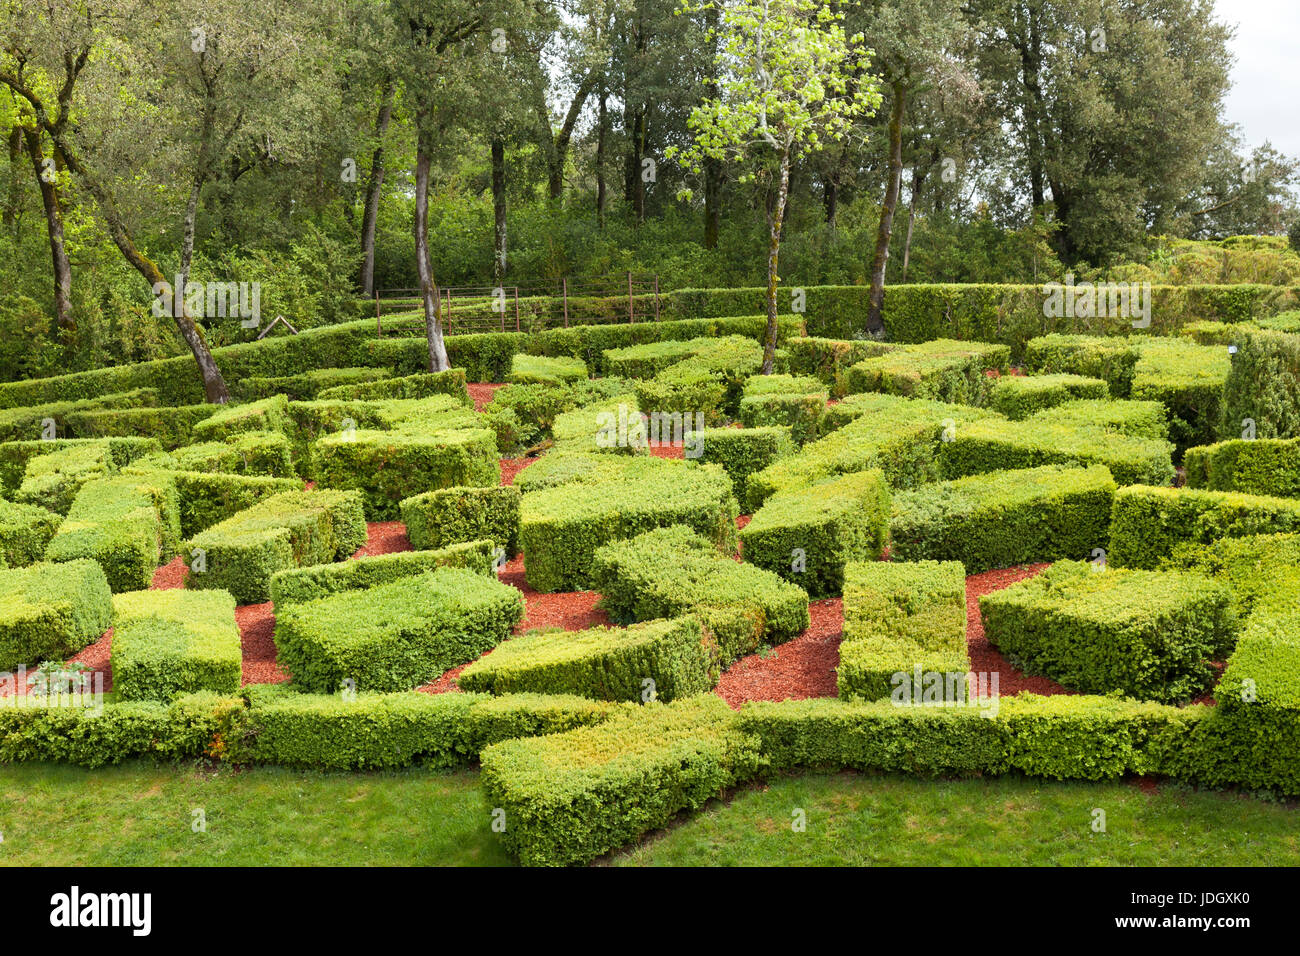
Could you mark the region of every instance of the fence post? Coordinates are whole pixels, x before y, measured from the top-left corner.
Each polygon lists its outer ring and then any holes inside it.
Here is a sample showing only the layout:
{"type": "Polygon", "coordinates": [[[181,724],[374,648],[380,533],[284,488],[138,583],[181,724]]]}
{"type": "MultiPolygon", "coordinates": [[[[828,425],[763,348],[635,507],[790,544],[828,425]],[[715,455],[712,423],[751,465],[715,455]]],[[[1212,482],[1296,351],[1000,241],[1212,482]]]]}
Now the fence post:
{"type": "Polygon", "coordinates": [[[518,286],[514,286],[516,328],[516,332],[520,332],[519,290],[518,286]]]}
{"type": "Polygon", "coordinates": [[[563,310],[564,327],[567,328],[569,323],[567,304],[567,277],[562,277],[562,284],[563,310]]]}
{"type": "Polygon", "coordinates": [[[654,292],[655,318],[656,322],[659,321],[660,315],[659,288],[657,272],[654,276],[654,292]]]}
{"type": "Polygon", "coordinates": [[[629,317],[629,323],[634,323],[633,290],[632,272],[627,272],[628,288],[628,293],[629,301],[628,305],[629,317]]]}
{"type": "Polygon", "coordinates": [[[379,290],[376,288],[374,293],[375,299],[375,309],[377,328],[377,337],[382,338],[383,333],[382,328],[382,323],[380,313],[380,307],[379,290]]]}

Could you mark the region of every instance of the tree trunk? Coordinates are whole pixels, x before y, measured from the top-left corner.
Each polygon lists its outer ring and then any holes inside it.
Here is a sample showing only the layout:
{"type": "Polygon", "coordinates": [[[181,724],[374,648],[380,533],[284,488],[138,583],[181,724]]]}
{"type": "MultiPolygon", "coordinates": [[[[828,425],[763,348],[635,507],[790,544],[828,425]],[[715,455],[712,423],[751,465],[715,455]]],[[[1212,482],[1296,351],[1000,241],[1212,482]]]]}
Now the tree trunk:
{"type": "Polygon", "coordinates": [[[40,134],[34,130],[24,130],[23,135],[42,200],[51,252],[54,281],[54,302],[57,327],[62,333],[75,333],[76,327],[71,310],[71,288],[72,280],[71,267],[65,244],[63,223],[58,200],[56,185],[52,178],[48,180],[40,145],[40,134]]]}
{"type": "Polygon", "coordinates": [[[421,139],[417,147],[416,168],[416,203],[414,233],[418,275],[425,317],[426,335],[428,347],[428,367],[430,372],[446,371],[450,366],[445,346],[441,319],[440,294],[434,279],[428,243],[428,232],[427,225],[430,158],[426,145],[421,139]]]}
{"type": "Polygon", "coordinates": [[[499,136],[494,136],[491,142],[491,169],[494,216],[494,284],[500,288],[504,285],[507,262],[507,208],[505,182],[505,149],[503,139],[499,136]]]}
{"type": "Polygon", "coordinates": [[[777,289],[779,280],[778,269],[778,259],[782,228],[789,188],[790,150],[788,145],[782,153],[777,194],[768,218],[769,232],[767,299],[767,322],[764,343],[764,352],[761,373],[767,375],[773,373],[778,327],[777,289]]]}
{"type": "Polygon", "coordinates": [[[548,178],[548,193],[551,200],[561,200],[563,193],[565,168],[574,130],[586,101],[595,87],[599,78],[596,70],[592,69],[581,81],[570,104],[560,128],[557,132],[551,132],[550,117],[544,99],[538,105],[539,116],[542,120],[546,134],[551,139],[547,153],[549,171],[548,178]]]}
{"type": "Polygon", "coordinates": [[[900,81],[892,84],[893,100],[889,128],[890,168],[889,180],[879,222],[874,260],[872,266],[867,323],[867,331],[875,335],[883,334],[883,306],[885,275],[894,217],[901,188],[902,160],[902,126],[906,102],[906,86],[900,81]]]}
{"type": "Polygon", "coordinates": [[[361,241],[363,253],[361,284],[363,295],[369,297],[374,295],[375,244],[378,211],[385,172],[383,139],[390,123],[394,93],[392,83],[385,85],[380,111],[376,123],[376,144],[372,157],[361,230],[361,241]]]}
{"type": "Polygon", "coordinates": [[[902,269],[902,282],[906,284],[910,258],[910,247],[913,235],[914,223],[919,194],[927,174],[918,168],[913,168],[912,181],[909,200],[909,215],[904,245],[902,269]]]}
{"type": "Polygon", "coordinates": [[[598,228],[603,230],[605,226],[605,217],[607,198],[607,187],[605,175],[605,159],[608,128],[607,97],[606,91],[602,89],[599,101],[598,112],[596,154],[595,162],[597,186],[596,205],[598,228]]]}

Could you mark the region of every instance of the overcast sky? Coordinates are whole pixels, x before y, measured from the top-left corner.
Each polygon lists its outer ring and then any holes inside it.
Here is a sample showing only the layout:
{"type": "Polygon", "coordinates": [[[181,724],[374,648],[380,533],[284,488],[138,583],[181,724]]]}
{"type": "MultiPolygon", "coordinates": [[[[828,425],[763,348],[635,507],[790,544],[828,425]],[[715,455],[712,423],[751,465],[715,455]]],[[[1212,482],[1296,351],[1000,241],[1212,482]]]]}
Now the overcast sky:
{"type": "Polygon", "coordinates": [[[1238,29],[1231,46],[1237,59],[1232,72],[1233,85],[1226,102],[1227,119],[1241,126],[1248,144],[1254,148],[1268,139],[1277,149],[1293,157],[1300,157],[1300,0],[1215,0],[1219,18],[1238,29]]]}

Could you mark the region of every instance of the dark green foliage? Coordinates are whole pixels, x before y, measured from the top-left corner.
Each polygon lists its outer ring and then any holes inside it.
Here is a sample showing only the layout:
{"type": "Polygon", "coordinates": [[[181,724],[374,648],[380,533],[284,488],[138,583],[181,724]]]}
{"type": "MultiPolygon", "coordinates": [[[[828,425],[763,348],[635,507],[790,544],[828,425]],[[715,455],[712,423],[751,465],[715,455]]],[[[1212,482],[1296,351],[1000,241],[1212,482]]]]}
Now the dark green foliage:
{"type": "Polygon", "coordinates": [[[489,539],[456,544],[435,550],[407,551],[278,571],[272,576],[270,586],[271,599],[277,607],[291,603],[301,603],[341,592],[368,588],[406,577],[423,574],[442,567],[465,568],[491,577],[496,575],[496,546],[489,539]]]}
{"type": "Polygon", "coordinates": [[[123,700],[153,699],[167,701],[183,694],[204,691],[233,695],[239,692],[242,674],[240,632],[235,619],[235,601],[228,592],[217,590],[198,592],[176,589],[157,591],[141,591],[115,596],[113,603],[112,675],[114,693],[123,700]]]}
{"type": "Polygon", "coordinates": [[[412,545],[418,549],[435,549],[458,543],[484,539],[493,541],[507,560],[518,553],[521,491],[513,486],[475,487],[459,486],[425,493],[400,501],[400,513],[412,545]]]}
{"type": "Polygon", "coordinates": [[[112,623],[112,596],[103,569],[91,560],[74,560],[58,564],[36,564],[25,568],[0,570],[0,592],[5,595],[4,607],[0,609],[0,671],[10,671],[21,665],[34,665],[48,659],[64,659],[99,639],[112,623]]]}

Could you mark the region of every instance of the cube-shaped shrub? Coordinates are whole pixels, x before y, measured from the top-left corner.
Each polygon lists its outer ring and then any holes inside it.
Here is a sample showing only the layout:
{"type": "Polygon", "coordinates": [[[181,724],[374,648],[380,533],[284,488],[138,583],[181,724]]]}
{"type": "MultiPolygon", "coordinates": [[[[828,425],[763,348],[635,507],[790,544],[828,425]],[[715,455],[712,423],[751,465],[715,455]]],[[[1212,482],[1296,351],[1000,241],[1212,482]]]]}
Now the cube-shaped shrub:
{"type": "Polygon", "coordinates": [[[755,774],[759,763],[757,739],[736,732],[736,716],[719,697],[703,695],[669,704],[650,704],[619,714],[595,726],[542,737],[503,741],[483,751],[481,778],[488,805],[503,809],[507,823],[501,834],[507,848],[526,865],[566,865],[586,863],[670,822],[681,811],[698,809],[718,794],[755,774]]]}
{"type": "Polygon", "coordinates": [[[890,493],[882,471],[875,469],[821,481],[804,489],[784,491],[769,498],[740,533],[744,560],[773,572],[803,588],[812,597],[840,594],[845,567],[850,561],[879,559],[889,541],[890,493]]]}
{"type": "Polygon", "coordinates": [[[458,543],[485,539],[495,542],[509,559],[517,555],[520,515],[520,490],[512,486],[480,487],[459,486],[430,492],[405,499],[400,504],[400,514],[413,547],[420,549],[435,549],[458,543]]]}
{"type": "Polygon", "coordinates": [[[295,472],[292,460],[292,445],[284,432],[245,432],[231,436],[228,440],[207,442],[181,447],[170,453],[178,469],[202,472],[223,472],[248,475],[262,475],[276,477],[295,477],[295,472]]]}
{"type": "Polygon", "coordinates": [[[289,416],[288,399],[283,395],[274,395],[268,398],[243,404],[229,404],[194,425],[192,434],[195,442],[226,440],[233,435],[249,432],[277,431],[287,434],[292,432],[292,421],[289,416]]]}
{"type": "Polygon", "coordinates": [[[628,393],[617,395],[581,406],[556,415],[550,427],[557,450],[640,455],[648,454],[648,430],[639,410],[637,395],[628,393]]]}
{"type": "Polygon", "coordinates": [[[291,603],[277,610],[275,637],[279,662],[290,672],[296,684],[310,691],[332,693],[347,685],[357,690],[378,691],[410,690],[436,678],[449,669],[473,660],[506,639],[523,614],[523,597],[519,591],[482,574],[459,568],[444,568],[421,575],[402,578],[365,589],[345,591],[301,604],[291,603]]]}
{"type": "Polygon", "coordinates": [[[747,483],[750,475],[757,473],[777,461],[793,455],[798,451],[787,425],[743,428],[713,428],[700,430],[694,437],[701,451],[700,462],[719,464],[731,479],[735,495],[745,514],[753,510],[748,504],[747,483]]]}
{"type": "Polygon", "coordinates": [[[42,558],[62,519],[59,515],[38,506],[15,503],[0,499],[0,557],[3,561],[0,567],[16,568],[32,564],[42,558]]]}
{"type": "Polygon", "coordinates": [[[639,623],[626,628],[594,628],[578,632],[556,631],[528,634],[510,639],[462,671],[456,681],[464,691],[484,691],[496,694],[527,692],[576,695],[601,700],[643,702],[654,698],[665,702],[706,692],[715,684],[718,676],[699,621],[689,617],[639,623]]]}
{"type": "Polygon", "coordinates": [[[31,459],[27,465],[24,478],[14,496],[16,502],[35,505],[62,515],[67,514],[77,494],[85,483],[93,479],[106,477],[118,471],[106,445],[78,445],[51,452],[31,459]]]}
{"type": "Polygon", "coordinates": [[[631,458],[617,471],[595,480],[575,482],[526,493],[521,502],[520,536],[528,585],[541,592],[584,590],[591,587],[592,555],[602,544],[633,537],[651,529],[678,524],[687,525],[727,552],[734,551],[736,538],[735,520],[739,513],[728,476],[717,466],[649,458],[631,458]]]}
{"type": "Polygon", "coordinates": [[[1140,352],[1127,338],[1055,333],[1032,339],[1026,345],[1024,368],[1040,373],[1067,373],[1103,379],[1108,383],[1111,395],[1116,398],[1129,398],[1140,352]]]}
{"type": "Polygon", "coordinates": [[[941,443],[941,469],[945,478],[956,478],[1001,470],[1027,468],[1050,464],[1085,466],[1100,464],[1107,467],[1120,485],[1141,483],[1169,484],[1174,476],[1173,445],[1166,441],[1142,438],[1087,425],[1051,421],[1036,416],[1024,421],[987,420],[974,422],[954,429],[951,440],[941,443]]]}
{"type": "Polygon", "coordinates": [[[748,427],[783,425],[789,426],[794,440],[801,445],[817,437],[821,421],[829,395],[828,389],[815,378],[804,376],[778,375],[754,375],[746,383],[739,405],[739,413],[742,423],[748,427]]]}
{"type": "Polygon", "coordinates": [[[102,568],[92,560],[77,560],[59,564],[36,564],[25,568],[0,570],[0,592],[6,596],[0,611],[0,671],[11,671],[20,665],[33,665],[49,659],[64,660],[99,639],[112,623],[112,596],[102,568]]]}
{"type": "Polygon", "coordinates": [[[124,473],[152,475],[161,471],[176,485],[179,503],[181,536],[188,538],[265,499],[284,492],[302,490],[305,482],[295,478],[279,478],[257,475],[243,475],[221,472],[205,472],[152,468],[143,460],[140,464],[128,466],[124,473]]]}
{"type": "Polygon", "coordinates": [[[511,371],[506,381],[513,383],[558,384],[582,380],[588,378],[588,371],[585,363],[581,359],[566,357],[549,357],[516,353],[511,360],[511,371]]]}
{"type": "Polygon", "coordinates": [[[366,430],[333,434],[317,440],[314,451],[317,479],[323,487],[358,490],[363,494],[367,518],[373,520],[396,520],[402,500],[426,491],[461,485],[493,486],[499,482],[495,435],[487,429],[435,429],[424,433],[366,430]]]}
{"type": "Polygon", "coordinates": [[[1141,337],[1134,340],[1139,352],[1131,393],[1133,399],[1160,401],[1169,412],[1170,436],[1179,450],[1213,441],[1218,436],[1224,392],[1233,359],[1225,348],[1198,345],[1187,340],[1169,337],[1141,337]]]}
{"type": "Polygon", "coordinates": [[[66,432],[77,438],[84,439],[143,436],[157,441],[163,448],[170,449],[190,443],[195,440],[194,427],[214,414],[222,407],[210,404],[191,405],[82,411],[65,415],[66,432]]]}
{"type": "Polygon", "coordinates": [[[456,544],[435,550],[406,551],[278,571],[272,577],[270,587],[271,599],[277,607],[292,603],[301,603],[345,591],[365,589],[406,577],[420,575],[444,567],[464,568],[494,578],[496,574],[496,546],[490,539],[456,544]]]}
{"type": "Polygon", "coordinates": [[[192,589],[217,588],[229,591],[240,605],[269,600],[271,577],[279,570],[343,560],[355,552],[366,540],[366,527],[361,498],[358,492],[315,490],[284,492],[265,499],[191,537],[185,547],[204,570],[198,571],[193,561],[184,585],[192,589]]]}
{"type": "Polygon", "coordinates": [[[1211,543],[1223,538],[1260,534],[1300,531],[1300,500],[1230,492],[1134,485],[1116,491],[1111,522],[1108,562],[1126,567],[1153,569],[1182,546],[1211,543]]]}
{"type": "Polygon", "coordinates": [[[968,574],[1024,563],[1062,559],[1088,560],[1095,549],[1106,547],[1116,485],[1108,470],[1100,465],[1085,469],[1046,465],[1039,468],[996,472],[927,485],[894,494],[891,525],[892,557],[904,561],[928,559],[961,561],[968,574]]]}
{"type": "Polygon", "coordinates": [[[180,539],[178,495],[174,481],[166,473],[124,474],[87,483],[78,494],[69,513],[50,542],[45,556],[52,561],[66,561],[89,558],[101,564],[114,593],[149,588],[156,567],[177,552],[180,539]]]}
{"type": "Polygon", "coordinates": [[[685,415],[703,415],[708,424],[720,422],[725,415],[735,415],[745,381],[761,368],[763,348],[755,341],[742,336],[729,336],[702,342],[695,355],[663,370],[652,379],[637,381],[635,388],[640,409],[648,413],[679,413],[685,415]]]}
{"type": "Polygon", "coordinates": [[[652,378],[665,369],[695,355],[710,340],[704,339],[693,339],[681,341],[662,341],[604,350],[602,354],[608,374],[630,379],[645,379],[652,378]]]}
{"type": "Polygon", "coordinates": [[[602,594],[602,605],[614,620],[624,623],[685,615],[696,616],[712,634],[716,663],[723,667],[763,646],[780,644],[800,635],[810,624],[807,593],[770,572],[726,557],[711,543],[683,525],[649,531],[630,540],[611,543],[595,552],[593,568],[594,586],[602,594]]]}
{"type": "Polygon", "coordinates": [[[789,370],[792,374],[813,376],[827,386],[834,397],[842,397],[847,391],[847,369],[860,361],[898,349],[899,345],[867,340],[843,340],[807,336],[788,338],[784,347],[788,355],[789,370]]]}
{"type": "Polygon", "coordinates": [[[458,402],[470,408],[474,404],[467,391],[465,369],[453,368],[437,373],[420,373],[398,377],[379,377],[361,383],[340,385],[322,390],[316,397],[323,400],[353,400],[420,399],[442,394],[453,396],[458,402]]]}
{"type": "Polygon", "coordinates": [[[241,640],[235,617],[235,601],[227,591],[215,590],[197,592],[173,589],[141,591],[118,595],[113,600],[113,632],[111,654],[113,688],[118,697],[131,700],[170,700],[182,694],[204,691],[237,695],[242,679],[241,640]]]}
{"type": "Polygon", "coordinates": [[[960,680],[963,693],[969,665],[966,637],[966,604],[965,571],[960,563],[948,561],[875,561],[851,563],[846,570],[843,592],[844,626],[837,673],[838,695],[841,699],[877,700],[895,697],[904,686],[909,692],[896,703],[922,703],[924,684],[930,675],[942,675],[938,683],[946,690],[950,679],[960,680]],[[916,674],[922,674],[922,686],[916,686],[916,674]]]}
{"type": "Polygon", "coordinates": [[[1126,399],[1080,399],[1070,401],[1032,415],[1028,421],[1035,423],[1063,425],[1107,432],[1115,432],[1134,437],[1167,442],[1169,438],[1168,414],[1164,405],[1157,401],[1126,399]]]}
{"type": "Polygon", "coordinates": [[[848,393],[876,392],[969,405],[984,405],[994,381],[985,372],[991,369],[1007,370],[1010,358],[1009,346],[949,340],[934,341],[904,346],[881,355],[862,360],[849,368],[846,375],[848,393]]]}
{"type": "Polygon", "coordinates": [[[1231,356],[1229,373],[1224,386],[1219,437],[1240,436],[1247,420],[1252,423],[1258,438],[1300,438],[1300,385],[1297,376],[1300,372],[1300,335],[1274,329],[1248,331],[1237,343],[1237,352],[1231,356]]]}
{"type": "Polygon", "coordinates": [[[987,419],[1003,421],[996,413],[951,404],[879,394],[865,394],[851,397],[828,411],[827,422],[841,407],[850,406],[853,412],[828,435],[803,447],[797,455],[778,461],[749,477],[747,484],[747,508],[755,509],[776,491],[797,489],[836,475],[881,468],[894,488],[910,487],[939,478],[938,452],[941,444],[970,423],[987,419]]]}
{"type": "Polygon", "coordinates": [[[1075,399],[1106,399],[1109,395],[1109,388],[1105,380],[1069,374],[1048,374],[1031,376],[1011,375],[1000,377],[992,387],[989,396],[989,407],[1014,420],[1024,419],[1035,413],[1075,399]]]}
{"type": "Polygon", "coordinates": [[[1236,638],[1237,622],[1227,586],[1197,573],[1134,571],[1081,562],[1060,562],[1039,575],[979,598],[986,636],[1022,671],[1055,679],[1067,687],[1089,693],[1115,693],[1164,703],[1190,700],[1213,686],[1215,673],[1210,661],[1231,647],[1236,638]]]}
{"type": "Polygon", "coordinates": [[[1300,497],[1300,439],[1233,439],[1212,444],[1189,448],[1184,457],[1187,487],[1220,491],[1233,491],[1279,497],[1300,497]]]}

